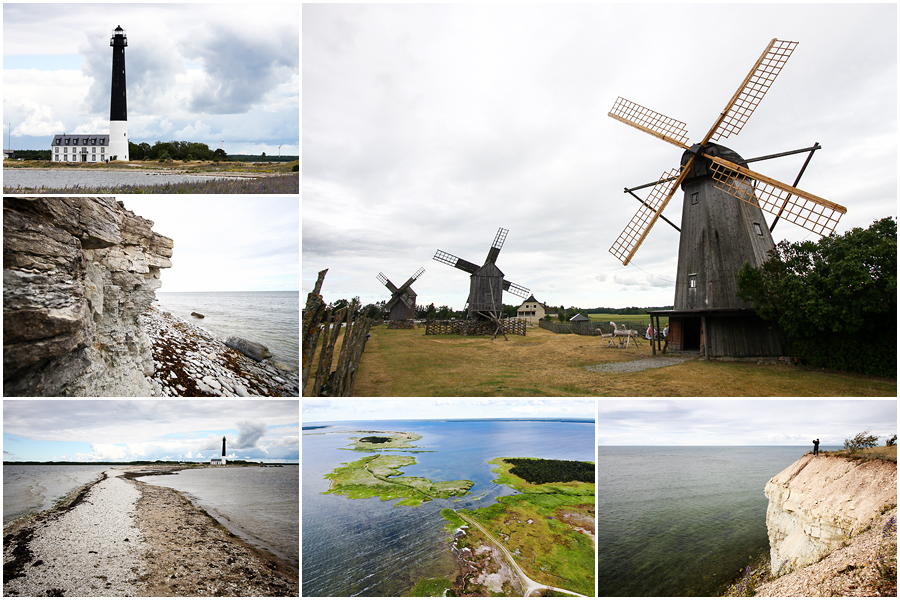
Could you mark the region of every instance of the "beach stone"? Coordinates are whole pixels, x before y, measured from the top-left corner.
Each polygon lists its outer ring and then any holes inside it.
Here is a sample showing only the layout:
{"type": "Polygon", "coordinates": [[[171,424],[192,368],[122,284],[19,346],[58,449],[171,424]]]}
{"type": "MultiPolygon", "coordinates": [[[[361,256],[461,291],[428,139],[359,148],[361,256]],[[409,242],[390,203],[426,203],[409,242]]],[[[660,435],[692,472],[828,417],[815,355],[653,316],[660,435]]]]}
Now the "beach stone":
{"type": "Polygon", "coordinates": [[[258,362],[259,362],[272,355],[265,345],[236,336],[231,336],[226,340],[225,345],[236,350],[258,362]]]}
{"type": "Polygon", "coordinates": [[[235,383],[234,388],[235,393],[239,396],[244,397],[249,397],[249,394],[244,386],[238,383],[235,383]]]}
{"type": "Polygon", "coordinates": [[[204,315],[196,312],[192,312],[191,315],[192,316],[199,318],[205,318],[204,315]]]}
{"type": "Polygon", "coordinates": [[[221,389],[221,385],[218,380],[213,377],[209,375],[205,375],[201,381],[212,388],[217,389],[221,389]]]}

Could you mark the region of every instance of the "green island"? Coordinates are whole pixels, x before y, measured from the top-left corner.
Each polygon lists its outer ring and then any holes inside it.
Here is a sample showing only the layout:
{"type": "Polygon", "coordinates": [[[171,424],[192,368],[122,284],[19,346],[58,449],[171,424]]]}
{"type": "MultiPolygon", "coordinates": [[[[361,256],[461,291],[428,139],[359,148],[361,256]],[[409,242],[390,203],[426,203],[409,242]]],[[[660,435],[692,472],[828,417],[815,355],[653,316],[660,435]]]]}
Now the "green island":
{"type": "Polygon", "coordinates": [[[411,593],[433,595],[500,595],[511,596],[532,595],[594,595],[595,464],[591,462],[501,457],[488,462],[498,466],[492,471],[499,475],[493,482],[511,487],[522,493],[517,495],[500,497],[490,506],[472,510],[443,509],[440,514],[448,521],[447,530],[456,530],[455,544],[460,576],[450,585],[441,585],[448,580],[421,580],[411,593]]]}
{"type": "Polygon", "coordinates": [[[363,437],[353,437],[349,438],[353,447],[348,449],[359,452],[368,452],[388,450],[409,452],[413,453],[432,452],[429,450],[417,450],[418,447],[410,444],[423,436],[414,433],[402,432],[368,431],[357,432],[357,433],[374,434],[363,437]]]}
{"type": "Polygon", "coordinates": [[[405,456],[375,455],[362,458],[339,467],[325,477],[331,480],[331,486],[325,493],[344,495],[356,499],[378,496],[381,501],[401,499],[396,505],[415,506],[439,498],[445,498],[466,495],[475,482],[464,480],[433,482],[425,478],[404,476],[399,468],[416,464],[415,458],[405,456]]]}

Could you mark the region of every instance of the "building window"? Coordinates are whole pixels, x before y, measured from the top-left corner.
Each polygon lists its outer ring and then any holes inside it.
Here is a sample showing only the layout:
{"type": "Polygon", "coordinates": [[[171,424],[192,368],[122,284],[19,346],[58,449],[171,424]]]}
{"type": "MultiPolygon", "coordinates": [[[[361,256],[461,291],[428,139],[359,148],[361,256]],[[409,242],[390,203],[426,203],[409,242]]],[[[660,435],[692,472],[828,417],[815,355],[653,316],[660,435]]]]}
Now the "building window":
{"type": "Polygon", "coordinates": [[[694,205],[698,204],[699,200],[699,193],[697,192],[693,192],[691,198],[691,204],[694,205]]]}
{"type": "Polygon", "coordinates": [[[697,285],[697,280],[696,282],[697,275],[695,272],[694,274],[690,274],[688,275],[689,281],[689,288],[692,289],[696,289],[697,285]]]}
{"type": "Polygon", "coordinates": [[[754,221],[753,226],[755,233],[759,236],[763,236],[763,234],[762,229],[760,224],[754,221]]]}

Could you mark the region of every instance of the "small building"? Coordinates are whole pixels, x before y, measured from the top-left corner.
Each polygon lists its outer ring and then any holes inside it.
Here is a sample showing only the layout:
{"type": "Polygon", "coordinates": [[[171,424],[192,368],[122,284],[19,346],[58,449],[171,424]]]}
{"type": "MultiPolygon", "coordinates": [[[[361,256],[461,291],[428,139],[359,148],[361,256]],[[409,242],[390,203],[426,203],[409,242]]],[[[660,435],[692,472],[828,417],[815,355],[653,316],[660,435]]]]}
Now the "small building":
{"type": "Polygon", "coordinates": [[[522,319],[529,323],[536,324],[548,314],[547,309],[543,304],[536,300],[532,293],[517,310],[517,318],[522,319]]]}
{"type": "Polygon", "coordinates": [[[568,320],[571,322],[590,322],[590,318],[580,313],[577,314],[568,320]]]}
{"type": "Polygon", "coordinates": [[[11,149],[4,149],[3,152],[3,158],[4,160],[11,159],[15,158],[15,151],[11,149]]]}
{"type": "Polygon", "coordinates": [[[64,134],[55,135],[51,147],[51,161],[56,162],[89,162],[94,163],[105,162],[112,157],[109,152],[109,134],[64,134]]]}

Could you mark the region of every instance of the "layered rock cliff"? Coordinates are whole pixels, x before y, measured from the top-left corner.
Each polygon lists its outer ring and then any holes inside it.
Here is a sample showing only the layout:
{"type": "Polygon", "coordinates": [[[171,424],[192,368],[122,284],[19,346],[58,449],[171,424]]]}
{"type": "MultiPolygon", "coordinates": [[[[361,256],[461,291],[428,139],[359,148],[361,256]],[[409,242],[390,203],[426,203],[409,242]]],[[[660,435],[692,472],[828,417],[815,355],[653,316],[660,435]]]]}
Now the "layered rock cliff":
{"type": "Polygon", "coordinates": [[[897,496],[896,463],[879,460],[860,462],[845,458],[808,454],[771,479],[765,486],[765,494],[769,500],[766,520],[770,545],[772,572],[786,572],[816,561],[830,551],[843,545],[850,537],[869,525],[887,507],[896,506],[897,496]]]}
{"type": "Polygon", "coordinates": [[[134,214],[112,198],[4,198],[3,306],[4,310],[4,396],[151,396],[157,391],[148,376],[155,371],[149,339],[137,318],[155,298],[154,290],[160,288],[160,269],[171,267],[173,241],[152,231],[153,223],[134,214]]]}

